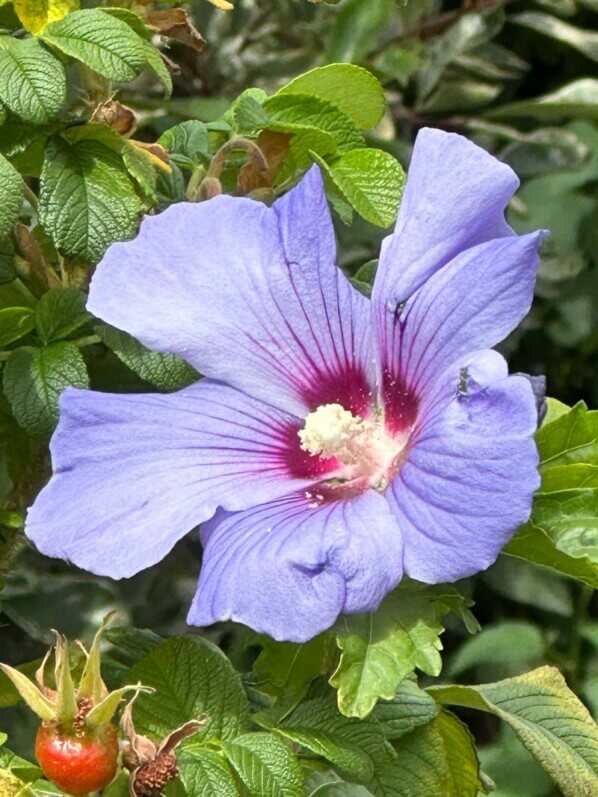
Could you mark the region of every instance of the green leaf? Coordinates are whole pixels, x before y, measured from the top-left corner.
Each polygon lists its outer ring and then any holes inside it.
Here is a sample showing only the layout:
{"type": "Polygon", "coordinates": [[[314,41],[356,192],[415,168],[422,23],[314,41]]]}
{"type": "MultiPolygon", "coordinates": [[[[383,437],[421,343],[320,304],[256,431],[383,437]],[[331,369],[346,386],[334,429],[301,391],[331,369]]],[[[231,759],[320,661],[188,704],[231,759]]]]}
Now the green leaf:
{"type": "Polygon", "coordinates": [[[526,748],[534,755],[559,786],[565,797],[577,797],[598,792],[598,728],[585,707],[568,688],[562,675],[553,667],[542,667],[527,674],[495,683],[478,686],[447,686],[431,687],[429,691],[440,703],[461,706],[490,712],[510,725],[526,748]]]}
{"type": "Polygon", "coordinates": [[[136,701],[134,714],[137,731],[161,739],[186,722],[207,715],[210,721],[194,738],[227,740],[236,737],[248,720],[248,704],[239,676],[223,653],[211,643],[200,637],[172,637],[159,645],[129,671],[127,678],[128,683],[140,682],[157,690],[153,695],[142,694],[136,701]]]}
{"type": "Polygon", "coordinates": [[[380,793],[389,797],[458,797],[475,797],[484,790],[480,778],[479,765],[473,739],[466,726],[452,714],[443,711],[428,724],[403,737],[395,743],[396,759],[378,770],[377,777],[380,793]]]}
{"type": "Polygon", "coordinates": [[[342,716],[337,710],[334,692],[321,681],[313,687],[309,694],[276,728],[276,732],[331,763],[340,774],[350,780],[368,784],[373,777],[378,752],[386,746],[381,727],[374,719],[359,720],[342,716]]]}
{"type": "Polygon", "coordinates": [[[88,321],[91,317],[85,308],[86,298],[84,294],[76,289],[62,288],[57,288],[46,292],[41,298],[36,307],[36,321],[38,333],[43,341],[47,343],[65,338],[88,321]]]}
{"type": "Polygon", "coordinates": [[[94,262],[100,259],[110,243],[131,237],[136,230],[142,205],[131,179],[125,169],[119,155],[99,141],[85,139],[72,144],[55,135],[48,141],[41,178],[39,201],[40,220],[56,247],[68,257],[94,262]]]}
{"type": "MultiPolygon", "coordinates": [[[[384,112],[386,104],[382,87],[374,75],[361,67],[350,64],[334,64],[334,63],[305,72],[278,91],[276,96],[292,93],[298,93],[306,95],[313,95],[332,103],[338,107],[361,129],[372,129],[380,120],[384,112]]],[[[367,11],[371,14],[371,3],[367,11]]]]}
{"type": "Polygon", "coordinates": [[[529,117],[537,119],[553,119],[562,117],[577,118],[598,119],[598,79],[590,78],[581,78],[563,86],[555,91],[532,100],[523,100],[498,106],[483,113],[487,118],[529,117]]]}
{"type": "Polygon", "coordinates": [[[101,9],[83,9],[72,13],[62,19],[47,26],[41,36],[45,41],[65,54],[80,61],[104,77],[110,80],[131,81],[147,68],[154,70],[168,91],[170,87],[170,77],[157,51],[126,22],[114,15],[101,9]]]}
{"type": "Polygon", "coordinates": [[[259,640],[262,650],[254,664],[254,671],[265,680],[265,684],[260,684],[260,688],[276,696],[291,700],[299,698],[307,689],[311,681],[324,672],[327,660],[330,638],[328,634],[322,634],[305,643],[278,642],[266,637],[259,640]]]}
{"type": "Polygon", "coordinates": [[[288,94],[276,94],[265,101],[263,107],[270,117],[267,128],[281,132],[295,133],[308,128],[320,130],[332,136],[337,146],[341,149],[352,149],[363,145],[363,138],[357,126],[345,112],[329,101],[309,94],[292,93],[288,94]]]}
{"type": "Polygon", "coordinates": [[[540,493],[536,496],[531,519],[514,537],[505,548],[505,553],[548,567],[595,587],[598,582],[598,486],[594,486],[598,477],[598,411],[588,411],[584,403],[580,403],[567,412],[563,412],[541,427],[536,437],[540,453],[542,482],[540,493]]]}
{"type": "Polygon", "coordinates": [[[235,130],[242,135],[248,135],[256,131],[268,126],[269,116],[263,107],[263,102],[267,95],[262,91],[263,97],[259,95],[255,97],[256,89],[248,89],[240,95],[233,105],[232,112],[232,117],[235,130]]]}
{"type": "Polygon", "coordinates": [[[162,390],[172,390],[179,389],[193,383],[199,379],[199,374],[183,360],[175,355],[153,352],[146,348],[131,336],[115,328],[101,323],[96,329],[106,346],[111,349],[124,364],[145,381],[150,383],[162,390]]]}
{"type": "Polygon", "coordinates": [[[238,791],[233,773],[229,765],[220,753],[198,745],[190,745],[177,752],[177,761],[180,771],[180,776],[186,791],[187,797],[238,797],[238,791]]]}
{"type": "Polygon", "coordinates": [[[73,345],[66,343],[55,343],[45,348],[22,347],[14,351],[10,356],[5,366],[3,379],[4,391],[17,421],[30,435],[46,437],[50,435],[58,419],[58,399],[63,390],[68,386],[87,388],[89,383],[85,363],[79,350],[73,345]]]}
{"type": "Polygon", "coordinates": [[[35,314],[30,308],[18,307],[12,307],[0,310],[0,347],[3,347],[17,340],[25,335],[35,328],[35,314]]]}
{"type": "Polygon", "coordinates": [[[591,30],[586,30],[572,25],[552,15],[538,12],[526,12],[509,16],[509,22],[541,33],[553,39],[571,46],[592,60],[598,61],[598,32],[591,30]]]}
{"type": "Polygon", "coordinates": [[[438,715],[439,711],[438,705],[434,699],[418,686],[416,679],[406,678],[401,683],[395,696],[389,701],[380,701],[375,708],[373,715],[379,722],[386,738],[391,740],[399,738],[411,732],[418,727],[429,723],[438,715]]]}
{"type": "Polygon", "coordinates": [[[16,116],[28,122],[45,124],[59,113],[66,101],[66,75],[61,63],[34,39],[18,39],[10,37],[0,37],[0,101],[16,116]]]}
{"type": "Polygon", "coordinates": [[[463,642],[451,660],[448,672],[452,675],[457,675],[476,667],[485,667],[487,672],[497,668],[510,670],[510,672],[499,674],[517,674],[543,661],[545,653],[546,644],[538,627],[528,621],[506,620],[491,626],[487,626],[477,635],[463,642]]]}
{"type": "Polygon", "coordinates": [[[463,604],[463,598],[451,587],[429,587],[413,582],[405,581],[386,598],[376,612],[358,615],[348,615],[340,619],[337,629],[337,642],[342,652],[339,664],[329,682],[338,690],[338,703],[340,711],[347,716],[366,717],[380,697],[391,701],[403,679],[417,668],[430,675],[436,676],[441,672],[442,663],[439,651],[443,648],[439,637],[444,630],[441,618],[452,610],[458,610],[463,604]]]}
{"type": "Polygon", "coordinates": [[[239,736],[233,741],[225,744],[224,749],[230,763],[251,795],[268,795],[268,797],[303,797],[303,772],[289,748],[273,734],[257,732],[239,736]]]}
{"type": "Polygon", "coordinates": [[[21,177],[15,168],[0,154],[0,195],[2,198],[0,205],[0,241],[4,241],[9,236],[18,220],[22,204],[23,190],[24,186],[21,177]]]}
{"type": "Polygon", "coordinates": [[[395,221],[406,178],[403,169],[393,156],[384,151],[371,148],[352,149],[341,154],[339,158],[327,163],[320,158],[316,159],[326,171],[336,186],[359,214],[369,222],[381,227],[388,227],[395,221]]]}
{"type": "Polygon", "coordinates": [[[165,148],[168,153],[180,165],[193,167],[209,157],[209,144],[208,131],[204,123],[194,120],[188,120],[172,127],[160,136],[158,143],[165,148]]]}
{"type": "Polygon", "coordinates": [[[370,0],[366,3],[361,0],[346,0],[341,6],[334,26],[329,35],[326,51],[326,61],[361,62],[368,54],[372,50],[372,46],[386,27],[392,14],[396,13],[396,0],[370,0]]]}

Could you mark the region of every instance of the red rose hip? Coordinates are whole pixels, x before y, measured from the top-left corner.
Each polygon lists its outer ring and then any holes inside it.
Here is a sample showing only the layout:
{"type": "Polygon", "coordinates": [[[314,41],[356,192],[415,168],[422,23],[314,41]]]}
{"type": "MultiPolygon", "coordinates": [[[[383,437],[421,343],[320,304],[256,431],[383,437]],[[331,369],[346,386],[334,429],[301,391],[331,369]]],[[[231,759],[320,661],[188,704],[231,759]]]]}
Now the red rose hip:
{"type": "Polygon", "coordinates": [[[36,758],[45,777],[64,791],[72,795],[81,795],[104,788],[115,777],[119,749],[116,731],[113,725],[108,724],[91,733],[83,731],[65,735],[54,722],[45,722],[40,725],[36,738],[35,747],[36,758]]]}

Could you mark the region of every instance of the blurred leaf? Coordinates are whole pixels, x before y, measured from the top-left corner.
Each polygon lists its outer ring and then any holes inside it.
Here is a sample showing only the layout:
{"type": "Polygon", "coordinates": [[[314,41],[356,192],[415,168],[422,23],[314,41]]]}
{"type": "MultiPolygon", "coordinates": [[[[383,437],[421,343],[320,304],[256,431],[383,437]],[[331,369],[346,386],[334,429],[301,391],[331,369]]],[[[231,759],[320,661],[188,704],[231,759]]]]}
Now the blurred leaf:
{"type": "Polygon", "coordinates": [[[42,31],[47,24],[61,19],[73,11],[79,8],[79,0],[13,0],[14,9],[23,25],[27,30],[36,35],[42,31]]]}
{"type": "Polygon", "coordinates": [[[242,735],[225,744],[224,750],[230,763],[251,795],[273,795],[273,797],[303,797],[303,773],[289,748],[273,734],[260,732],[242,735]]]}
{"type": "Polygon", "coordinates": [[[592,60],[598,61],[598,32],[579,28],[563,21],[554,16],[538,12],[526,12],[509,16],[509,22],[515,24],[523,26],[546,35],[551,38],[573,47],[592,60]]]}
{"type": "Polygon", "coordinates": [[[492,792],[492,797],[545,797],[552,792],[551,780],[534,758],[519,742],[508,726],[502,732],[499,740],[490,745],[481,747],[478,752],[482,766],[498,785],[496,791],[492,792]]]}
{"type": "Polygon", "coordinates": [[[330,61],[351,62],[360,62],[375,43],[379,35],[383,32],[394,9],[395,4],[394,0],[368,0],[367,4],[360,0],[347,0],[342,5],[327,43],[326,54],[326,60],[330,61]]]}
{"type": "Polygon", "coordinates": [[[541,663],[544,657],[546,644],[538,627],[529,622],[513,620],[504,620],[495,625],[484,627],[480,633],[473,637],[465,640],[451,659],[447,672],[452,676],[459,675],[473,668],[483,668],[491,672],[497,668],[507,670],[509,675],[515,675],[541,663]]]}
{"type": "Polygon", "coordinates": [[[378,793],[395,797],[467,797],[475,797],[484,790],[480,779],[479,768],[474,741],[467,727],[457,717],[443,710],[435,719],[395,742],[396,760],[377,771],[377,779],[382,789],[378,793]]]}
{"type": "Polygon", "coordinates": [[[441,620],[444,615],[462,606],[464,600],[453,587],[429,587],[412,582],[403,581],[400,586],[385,599],[378,610],[373,613],[343,616],[337,626],[337,642],[341,652],[340,663],[329,681],[338,691],[338,703],[340,711],[347,716],[365,717],[373,708],[378,698],[392,700],[402,680],[417,668],[430,675],[436,676],[441,672],[442,663],[439,651],[443,648],[439,637],[444,630],[441,620]]]}
{"type": "Polygon", "coordinates": [[[189,365],[176,355],[153,352],[146,348],[131,336],[115,328],[101,323],[96,329],[106,346],[111,349],[122,362],[145,381],[149,382],[162,390],[172,390],[179,389],[193,383],[199,378],[199,374],[189,365]]]}
{"type": "Polygon", "coordinates": [[[572,602],[567,582],[562,578],[542,568],[540,569],[525,561],[509,557],[501,556],[492,568],[485,572],[482,577],[498,595],[516,602],[567,617],[572,614],[572,602]]]}
{"type": "Polygon", "coordinates": [[[35,328],[35,314],[30,308],[16,307],[0,309],[0,347],[3,347],[17,340],[25,335],[35,328]]]}
{"type": "Polygon", "coordinates": [[[512,727],[520,740],[535,756],[560,787],[566,797],[578,797],[583,794],[593,794],[598,788],[598,728],[585,707],[568,688],[563,677],[555,668],[543,667],[526,674],[495,683],[479,686],[444,686],[432,687],[428,690],[440,703],[477,709],[493,713],[512,727]]]}
{"type": "Polygon", "coordinates": [[[136,700],[134,714],[137,731],[161,739],[186,722],[207,715],[210,723],[192,739],[208,740],[214,738],[225,740],[238,736],[248,719],[248,705],[239,676],[223,653],[204,638],[196,637],[172,637],[156,647],[130,670],[127,677],[129,683],[138,681],[157,690],[153,695],[143,694],[136,700]]]}
{"type": "Polygon", "coordinates": [[[504,22],[504,15],[502,10],[489,13],[470,13],[462,16],[442,34],[431,39],[428,45],[428,57],[420,70],[416,74],[417,95],[419,102],[423,102],[437,85],[448,65],[452,63],[458,56],[483,44],[493,38],[500,30],[504,22]]]}
{"type": "Polygon", "coordinates": [[[58,419],[58,399],[63,390],[69,386],[84,388],[89,384],[85,363],[79,350],[73,345],[66,343],[55,343],[45,348],[22,347],[12,352],[5,366],[3,380],[4,390],[9,401],[16,420],[30,435],[44,437],[50,435],[58,419]]]}
{"type": "Polygon", "coordinates": [[[93,262],[99,260],[110,243],[131,237],[136,229],[142,205],[120,156],[99,141],[85,139],[72,144],[55,135],[47,144],[42,174],[39,201],[40,220],[56,247],[67,256],[93,262]]]}
{"type": "MultiPolygon", "coordinates": [[[[277,92],[277,96],[292,93],[315,95],[337,106],[361,129],[371,129],[378,123],[384,112],[386,103],[382,87],[373,74],[362,68],[351,64],[331,64],[311,70],[297,77],[277,92]]],[[[372,14],[372,2],[367,10],[372,14]]]]}
{"type": "Polygon", "coordinates": [[[16,116],[25,121],[37,124],[44,124],[57,115],[66,102],[66,78],[64,69],[61,63],[34,39],[18,39],[11,37],[0,36],[0,101],[16,116]]]}
{"type": "Polygon", "coordinates": [[[526,134],[519,134],[518,139],[507,146],[501,153],[501,159],[508,163],[520,177],[529,177],[559,170],[572,170],[582,165],[589,154],[589,149],[579,137],[572,131],[560,128],[545,128],[526,134]]]}
{"type": "Polygon", "coordinates": [[[582,78],[566,85],[555,91],[532,100],[524,100],[496,107],[485,112],[485,116],[491,118],[514,117],[529,117],[539,119],[554,119],[560,117],[598,119],[598,80],[593,78],[582,78]]]}
{"type": "Polygon", "coordinates": [[[68,337],[72,333],[88,321],[91,317],[85,308],[86,298],[84,294],[78,290],[65,288],[57,288],[46,292],[40,299],[36,308],[36,321],[38,333],[45,344],[68,337]]]}
{"type": "Polygon", "coordinates": [[[395,221],[406,178],[403,169],[393,156],[379,149],[362,148],[344,152],[336,159],[328,163],[318,158],[318,161],[347,200],[362,217],[371,223],[384,228],[388,227],[395,221]]]}
{"type": "Polygon", "coordinates": [[[180,750],[177,754],[177,762],[181,773],[180,777],[185,787],[187,797],[208,797],[212,795],[219,797],[238,797],[238,791],[233,773],[224,757],[218,752],[199,745],[191,745],[180,750]]]}

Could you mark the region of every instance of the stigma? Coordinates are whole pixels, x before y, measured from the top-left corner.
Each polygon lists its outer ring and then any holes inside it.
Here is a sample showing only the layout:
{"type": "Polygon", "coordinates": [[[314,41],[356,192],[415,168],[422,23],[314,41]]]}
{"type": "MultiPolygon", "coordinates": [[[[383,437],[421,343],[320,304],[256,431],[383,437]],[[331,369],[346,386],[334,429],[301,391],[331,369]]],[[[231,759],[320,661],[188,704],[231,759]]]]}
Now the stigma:
{"type": "Polygon", "coordinates": [[[385,489],[398,461],[406,441],[390,437],[386,432],[383,423],[379,419],[369,420],[353,414],[338,403],[323,404],[307,415],[304,426],[298,433],[302,449],[311,455],[326,458],[336,458],[339,463],[340,478],[346,481],[365,480],[369,486],[379,490],[385,489]]]}

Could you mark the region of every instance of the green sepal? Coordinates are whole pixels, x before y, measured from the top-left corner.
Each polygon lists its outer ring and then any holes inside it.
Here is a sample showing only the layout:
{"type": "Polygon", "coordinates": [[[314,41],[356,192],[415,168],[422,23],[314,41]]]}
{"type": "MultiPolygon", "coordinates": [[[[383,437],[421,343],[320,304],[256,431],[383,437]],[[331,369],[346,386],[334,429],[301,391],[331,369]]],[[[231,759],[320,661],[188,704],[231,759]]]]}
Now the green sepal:
{"type": "Polygon", "coordinates": [[[57,717],[60,723],[63,727],[67,727],[71,725],[78,712],[77,697],[71,674],[69,656],[68,641],[56,631],[54,631],[56,636],[55,653],[55,678],[57,691],[56,704],[57,717]]]}
{"type": "Polygon", "coordinates": [[[127,685],[112,692],[97,704],[92,709],[86,717],[85,722],[88,728],[93,729],[105,725],[110,722],[125,694],[131,691],[153,693],[154,690],[139,683],[135,685],[127,685]]]}
{"type": "Polygon", "coordinates": [[[50,721],[55,720],[57,715],[56,708],[53,704],[27,676],[15,669],[5,664],[0,664],[0,668],[11,681],[22,698],[35,714],[43,720],[50,721]]]}
{"type": "Polygon", "coordinates": [[[101,673],[101,668],[100,645],[102,635],[106,627],[116,614],[114,610],[104,617],[91,645],[79,684],[78,694],[80,698],[90,698],[94,705],[98,705],[107,692],[106,688],[102,680],[101,673]]]}

